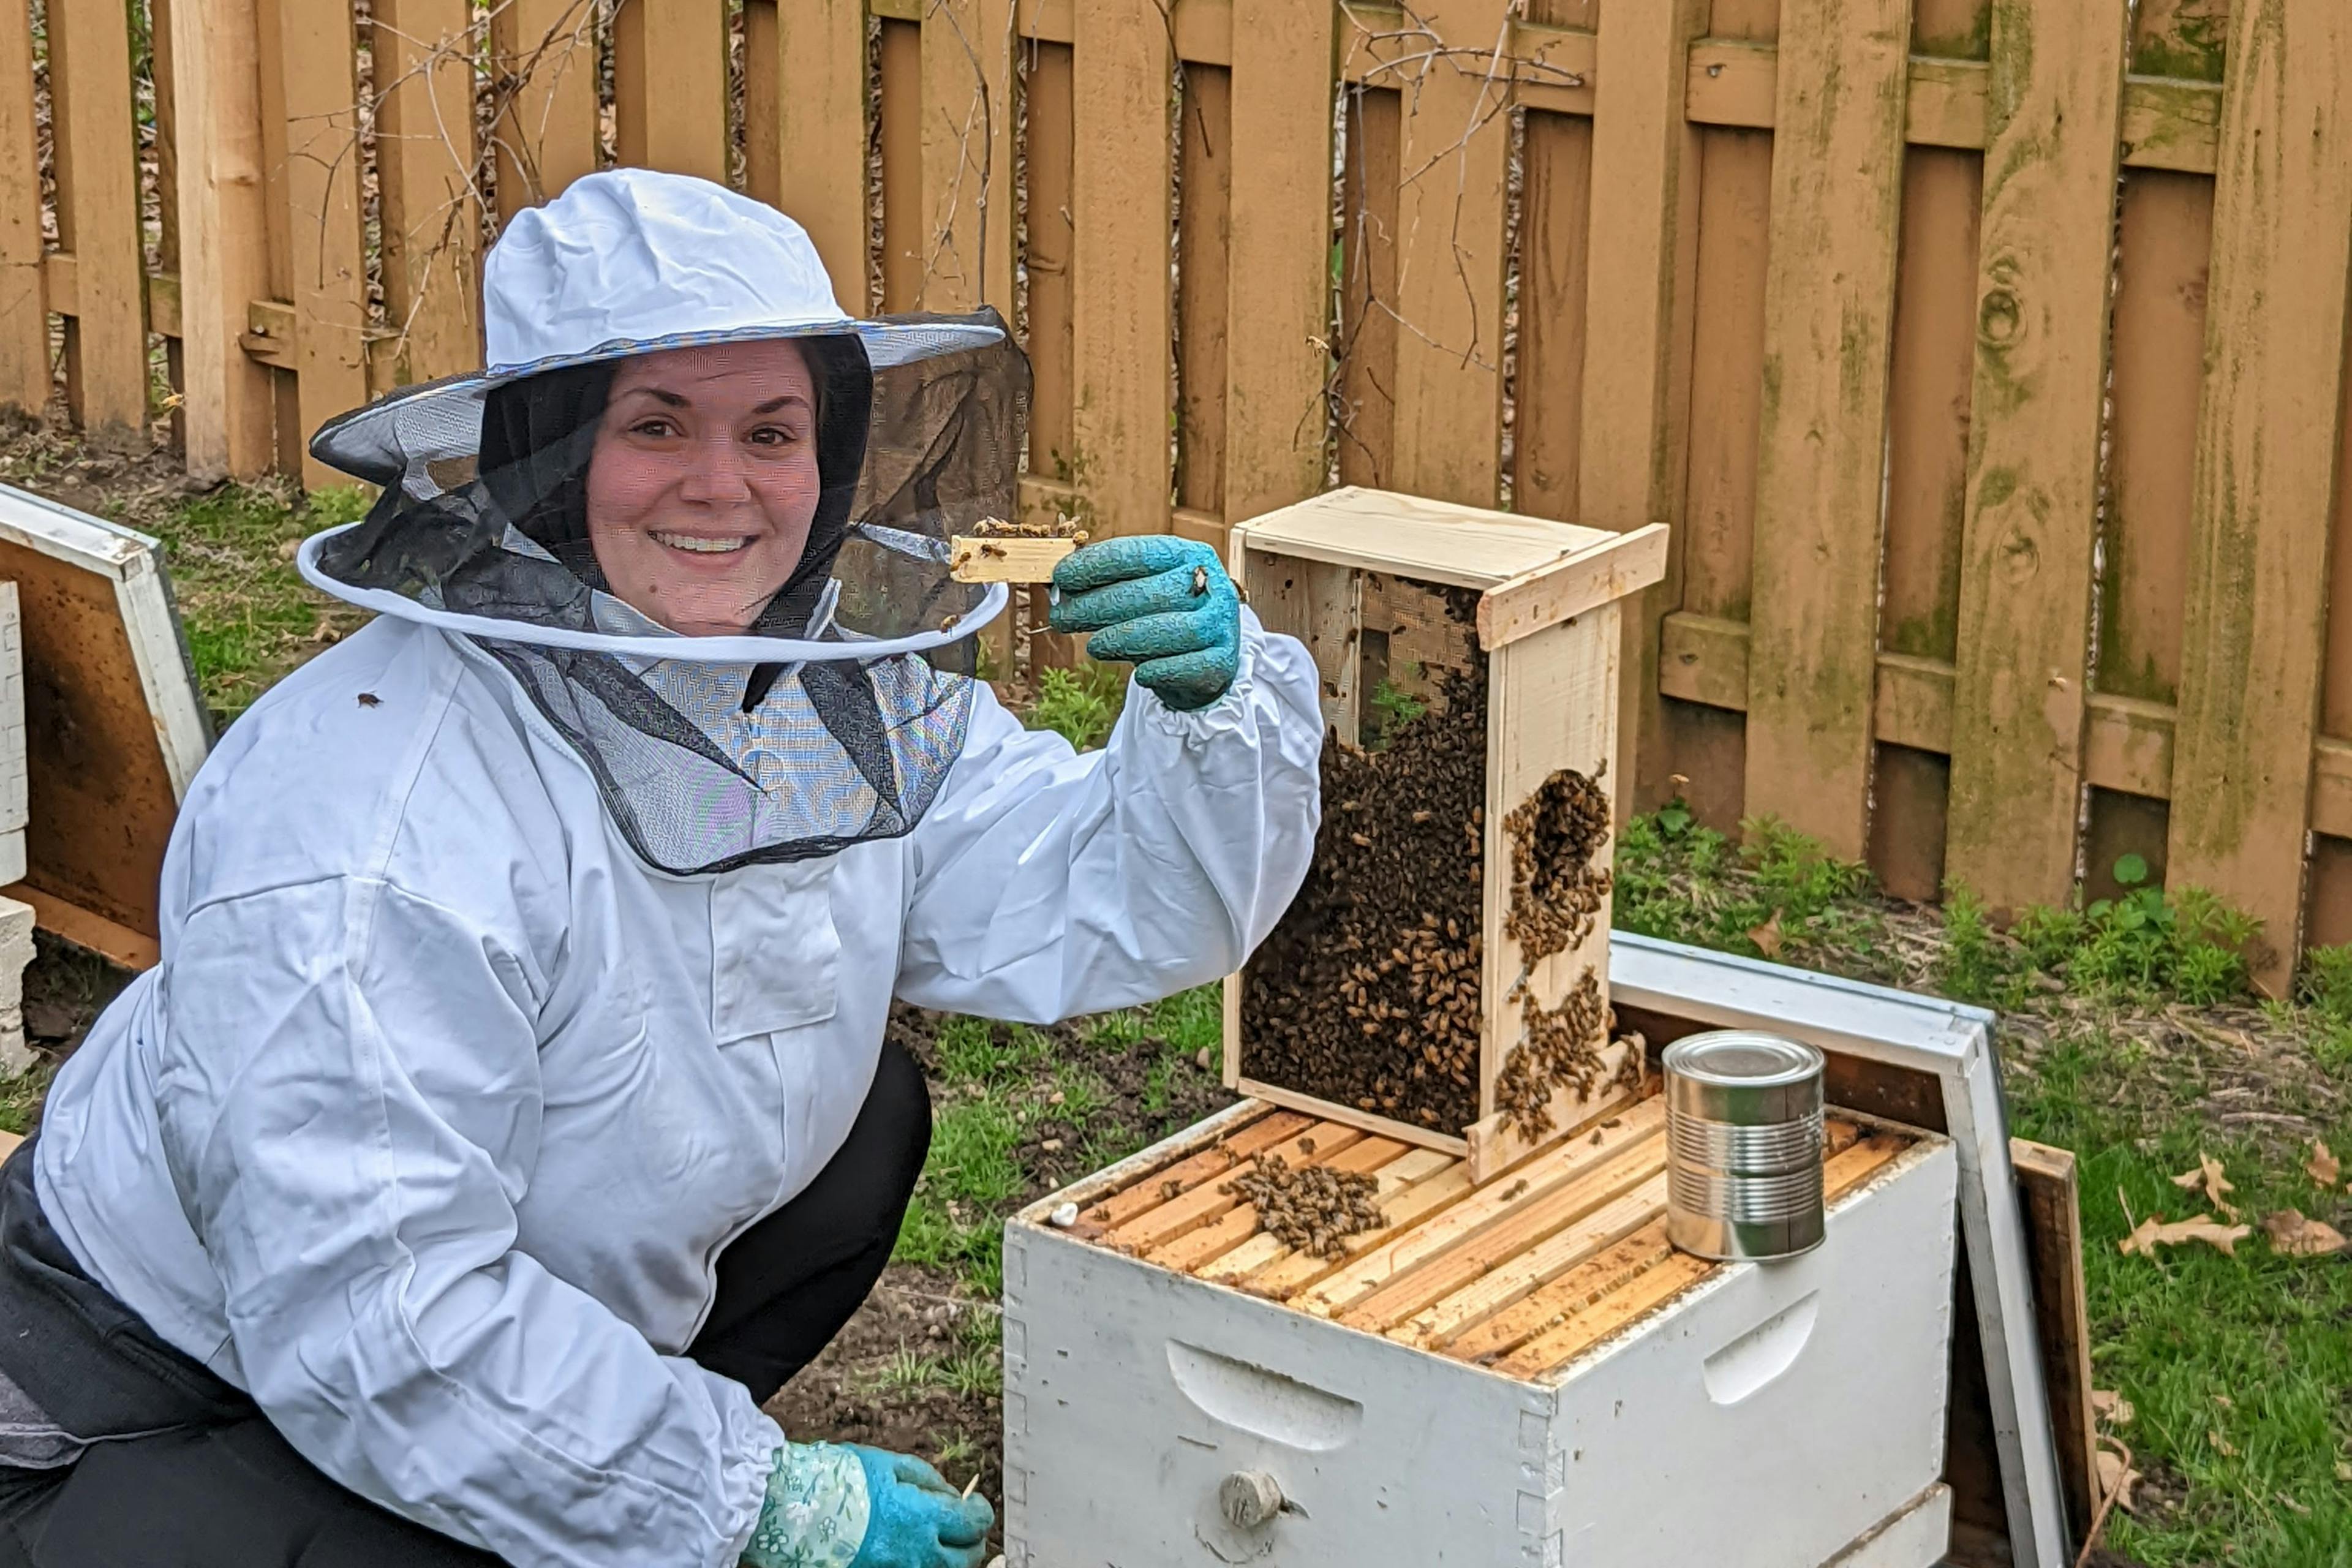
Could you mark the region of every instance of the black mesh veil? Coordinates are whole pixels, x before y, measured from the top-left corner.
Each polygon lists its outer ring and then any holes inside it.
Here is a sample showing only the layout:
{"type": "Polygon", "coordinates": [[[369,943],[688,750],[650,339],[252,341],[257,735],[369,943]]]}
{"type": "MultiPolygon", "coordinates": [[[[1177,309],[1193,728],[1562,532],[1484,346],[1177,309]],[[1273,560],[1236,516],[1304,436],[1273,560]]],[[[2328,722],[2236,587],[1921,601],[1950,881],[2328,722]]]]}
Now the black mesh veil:
{"type": "Polygon", "coordinates": [[[797,564],[741,637],[680,637],[610,594],[588,531],[588,483],[618,354],[500,382],[477,375],[402,391],[322,428],[312,447],[321,458],[384,488],[365,520],[305,542],[303,574],[339,597],[464,636],[503,666],[595,774],[613,820],[643,859],[667,871],[691,874],[811,857],[908,832],[930,804],[961,748],[975,692],[975,632],[1003,605],[1003,592],[951,580],[946,542],[982,518],[1013,516],[1029,395],[1027,364],[992,310],[976,317],[894,317],[918,343],[929,322],[965,330],[937,334],[945,350],[875,366],[861,338],[845,331],[799,336],[816,394],[817,503],[797,564]],[[974,322],[997,327],[996,341],[972,348],[974,322]]]}

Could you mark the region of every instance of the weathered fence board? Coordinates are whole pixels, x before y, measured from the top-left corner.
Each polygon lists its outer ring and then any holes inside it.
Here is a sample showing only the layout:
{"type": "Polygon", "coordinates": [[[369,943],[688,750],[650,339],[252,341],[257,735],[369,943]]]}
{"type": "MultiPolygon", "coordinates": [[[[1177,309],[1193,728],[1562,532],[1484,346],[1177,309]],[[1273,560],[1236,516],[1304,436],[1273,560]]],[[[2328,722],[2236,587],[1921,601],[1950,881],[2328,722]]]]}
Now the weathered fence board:
{"type": "Polygon", "coordinates": [[[1782,6],[1759,452],[1746,773],[1748,810],[1776,816],[1849,860],[1865,856],[1887,368],[1897,245],[1910,0],[1790,0],[1782,6]]]}
{"type": "Polygon", "coordinates": [[[2297,944],[2325,622],[2327,529],[2336,468],[2347,263],[2352,258],[2352,110],[2341,92],[2352,74],[2352,13],[2332,0],[2242,0],[2231,20],[2216,201],[2207,364],[2191,521],[2191,569],[2170,826],[2170,870],[2263,920],[2267,940],[2258,971],[2275,985],[2291,971],[2297,944]]]}
{"type": "Polygon", "coordinates": [[[664,168],[724,183],[728,177],[727,16],[724,8],[707,0],[620,0],[612,14],[616,153],[620,163],[664,168]]]}
{"type": "MultiPolygon", "coordinates": [[[[1498,498],[1501,416],[1506,179],[1511,141],[1507,80],[1474,55],[1395,68],[1414,107],[1402,129],[1395,308],[1405,328],[1396,339],[1393,488],[1465,504],[1492,507],[1498,498]]],[[[1465,0],[1446,18],[1454,37],[1471,49],[1499,50],[1507,35],[1507,0],[1465,0]]],[[[1340,48],[1360,54],[1371,46],[1343,32],[1340,48]]]]}
{"type": "Polygon", "coordinates": [[[70,310],[56,299],[50,304],[67,317],[65,334],[67,393],[76,423],[127,441],[144,432],[148,409],[146,320],[141,212],[133,129],[127,13],[118,0],[51,0],[48,12],[49,79],[58,191],[57,225],[61,251],[74,258],[74,299],[70,310]]]}
{"type": "Polygon", "coordinates": [[[368,399],[367,345],[370,333],[360,207],[362,174],[352,19],[342,7],[323,11],[310,0],[278,0],[281,88],[287,128],[286,159],[278,188],[288,215],[289,295],[297,324],[294,342],[299,439],[306,446],[300,465],[307,483],[335,483],[336,473],[307,455],[307,437],[328,419],[368,399]]]}
{"type": "Polygon", "coordinates": [[[2072,123],[2113,124],[2118,112],[2129,21],[2128,0],[2083,0],[2059,8],[2005,3],[1994,6],[1966,538],[1961,575],[1949,834],[1951,871],[1999,910],[2063,901],[2074,875],[2102,435],[2117,145],[2112,135],[2074,136],[2072,123]]]}
{"type": "Polygon", "coordinates": [[[1394,472],[1397,200],[1401,166],[1402,95],[1394,89],[1351,85],[1345,93],[1348,116],[1342,169],[1342,283],[1339,321],[1339,409],[1333,434],[1339,476],[1343,484],[1387,488],[1394,472]]]}
{"type": "MultiPolygon", "coordinates": [[[[1553,156],[1576,159],[1589,208],[1583,221],[1585,300],[1570,305],[1580,342],[1573,474],[1551,489],[1563,508],[1549,514],[1620,531],[1682,516],[1688,473],[1687,414],[1691,407],[1691,336],[1699,226],[1699,133],[1685,117],[1686,56],[1706,16],[1704,0],[1622,9],[1595,40],[1596,114],[1580,142],[1558,130],[1547,132],[1565,143],[1553,156]],[[1595,303],[1610,331],[1592,334],[1595,303]]],[[[1664,580],[1622,608],[1624,644],[1621,658],[1618,803],[1622,813],[1646,807],[1672,794],[1658,680],[1659,624],[1681,598],[1685,531],[1675,528],[1664,580]]],[[[1526,405],[1545,401],[1542,392],[1522,395],[1522,427],[1554,428],[1566,423],[1526,405]]],[[[1521,458],[1520,485],[1549,447],[1531,445],[1539,457],[1521,458]]]]}
{"type": "Polygon", "coordinates": [[[553,197],[573,180],[597,167],[599,142],[594,0],[502,0],[491,10],[492,48],[509,91],[503,96],[502,111],[495,125],[499,214],[502,218],[553,197]]]}
{"type": "Polygon", "coordinates": [[[1233,132],[1233,73],[1225,68],[1193,65],[1182,70],[1182,101],[1177,110],[1179,146],[1178,184],[1182,205],[1178,227],[1176,318],[1177,387],[1175,504],[1182,508],[1220,514],[1224,510],[1230,338],[1228,266],[1235,163],[1233,132]]]}
{"type": "Polygon", "coordinates": [[[1171,86],[1171,38],[1164,28],[1139,26],[1133,6],[1123,0],[1074,0],[1072,209],[1075,226],[1072,321],[1074,351],[1073,455],[1068,467],[1081,517],[1097,535],[1154,531],[1166,527],[1171,483],[1169,434],[1172,407],[1167,370],[1172,303],[1169,260],[1171,163],[1169,114],[1171,86]]]}
{"type": "Polygon", "coordinates": [[[0,162],[0,405],[37,416],[48,404],[53,380],[43,270],[42,193],[37,161],[24,153],[36,146],[36,89],[29,9],[15,5],[0,16],[0,145],[25,151],[0,162]]]}
{"type": "Polygon", "coordinates": [[[475,303],[480,209],[477,193],[472,16],[468,0],[375,0],[373,28],[379,104],[376,120],[383,282],[389,327],[399,335],[407,379],[425,380],[455,374],[480,363],[481,343],[475,303]]]}
{"type": "Polygon", "coordinates": [[[864,310],[867,267],[866,14],[860,0],[778,0],[776,133],[780,204],[808,229],[845,309],[864,310]]]}
{"type": "Polygon", "coordinates": [[[1335,47],[1332,7],[1300,6],[1288,0],[1234,0],[1232,30],[1249,46],[1233,50],[1229,141],[1233,152],[1228,229],[1223,473],[1220,489],[1223,517],[1241,520],[1306,498],[1323,487],[1327,446],[1323,401],[1330,327],[1329,279],[1333,59],[1335,47]]]}
{"type": "MultiPolygon", "coordinates": [[[[1891,676],[1890,658],[1919,660],[1948,671],[1956,656],[1971,384],[1977,323],[1976,297],[1982,160],[1965,150],[1914,146],[1906,162],[1897,296],[1892,334],[1888,424],[1887,498],[1876,700],[1884,710],[1907,687],[1891,676]]],[[[1870,863],[1890,891],[1919,900],[1937,897],[1944,877],[1949,743],[1932,747],[1888,742],[1882,732],[1874,764],[1870,863]]]]}

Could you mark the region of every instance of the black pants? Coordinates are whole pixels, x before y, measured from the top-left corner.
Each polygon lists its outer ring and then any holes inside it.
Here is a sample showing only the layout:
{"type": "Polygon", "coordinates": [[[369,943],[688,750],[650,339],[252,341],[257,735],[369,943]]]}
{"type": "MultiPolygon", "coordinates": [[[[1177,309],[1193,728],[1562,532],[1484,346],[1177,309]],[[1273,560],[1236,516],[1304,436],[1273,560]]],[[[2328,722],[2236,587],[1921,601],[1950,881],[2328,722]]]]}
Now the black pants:
{"type": "MultiPolygon", "coordinates": [[[[57,1279],[48,1280],[79,1299],[80,1343],[67,1348],[95,1373],[117,1405],[143,1398],[174,1401],[192,1413],[187,1426],[158,1436],[99,1442],[72,1466],[44,1471],[0,1469],[0,1568],[476,1568],[500,1561],[390,1513],[344,1489],[303,1460],[248,1401],[157,1340],[123,1349],[127,1315],[84,1280],[57,1279]]],[[[887,1260],[930,1139],[929,1100],[919,1069],[900,1046],[886,1044],[874,1086],[844,1146],[803,1194],[738,1238],[719,1258],[714,1308],[687,1353],[705,1367],[740,1382],[762,1403],[822,1350],[867,1296],[887,1260]]],[[[90,1430],[47,1394],[16,1378],[70,1428],[90,1430]]],[[[129,1319],[130,1338],[144,1331],[129,1319]]]]}

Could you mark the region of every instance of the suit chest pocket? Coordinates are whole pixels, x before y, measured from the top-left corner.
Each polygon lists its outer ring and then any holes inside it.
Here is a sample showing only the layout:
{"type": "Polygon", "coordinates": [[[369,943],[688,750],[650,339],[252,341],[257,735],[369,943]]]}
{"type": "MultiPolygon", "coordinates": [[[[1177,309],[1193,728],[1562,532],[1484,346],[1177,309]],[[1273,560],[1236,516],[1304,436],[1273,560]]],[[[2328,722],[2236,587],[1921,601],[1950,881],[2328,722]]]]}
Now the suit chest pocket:
{"type": "Polygon", "coordinates": [[[817,860],[747,868],[718,876],[711,890],[712,1024],[715,1037],[721,1043],[823,1022],[836,1012],[841,942],[831,908],[831,886],[838,860],[828,857],[817,860]]]}

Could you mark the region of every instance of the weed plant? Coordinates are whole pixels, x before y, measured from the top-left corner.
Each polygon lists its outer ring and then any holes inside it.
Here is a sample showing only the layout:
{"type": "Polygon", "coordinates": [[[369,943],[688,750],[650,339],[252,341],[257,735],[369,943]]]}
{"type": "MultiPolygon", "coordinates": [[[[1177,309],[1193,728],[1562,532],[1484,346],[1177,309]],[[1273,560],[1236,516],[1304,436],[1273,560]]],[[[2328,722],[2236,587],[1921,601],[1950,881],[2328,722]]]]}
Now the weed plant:
{"type": "Polygon", "coordinates": [[[1750,956],[1796,958],[1809,952],[1866,955],[1884,920],[1874,903],[1864,899],[1872,885],[1867,868],[1832,858],[1816,843],[1770,817],[1745,820],[1739,843],[1698,823],[1688,805],[1678,799],[1626,825],[1618,847],[1613,923],[1621,929],[1750,956]]]}
{"type": "Polygon", "coordinates": [[[1022,717],[1028,728],[1058,732],[1079,751],[1090,750],[1106,742],[1123,708],[1129,667],[1087,661],[1076,671],[1050,668],[1038,673],[1036,698],[1022,717]]]}

